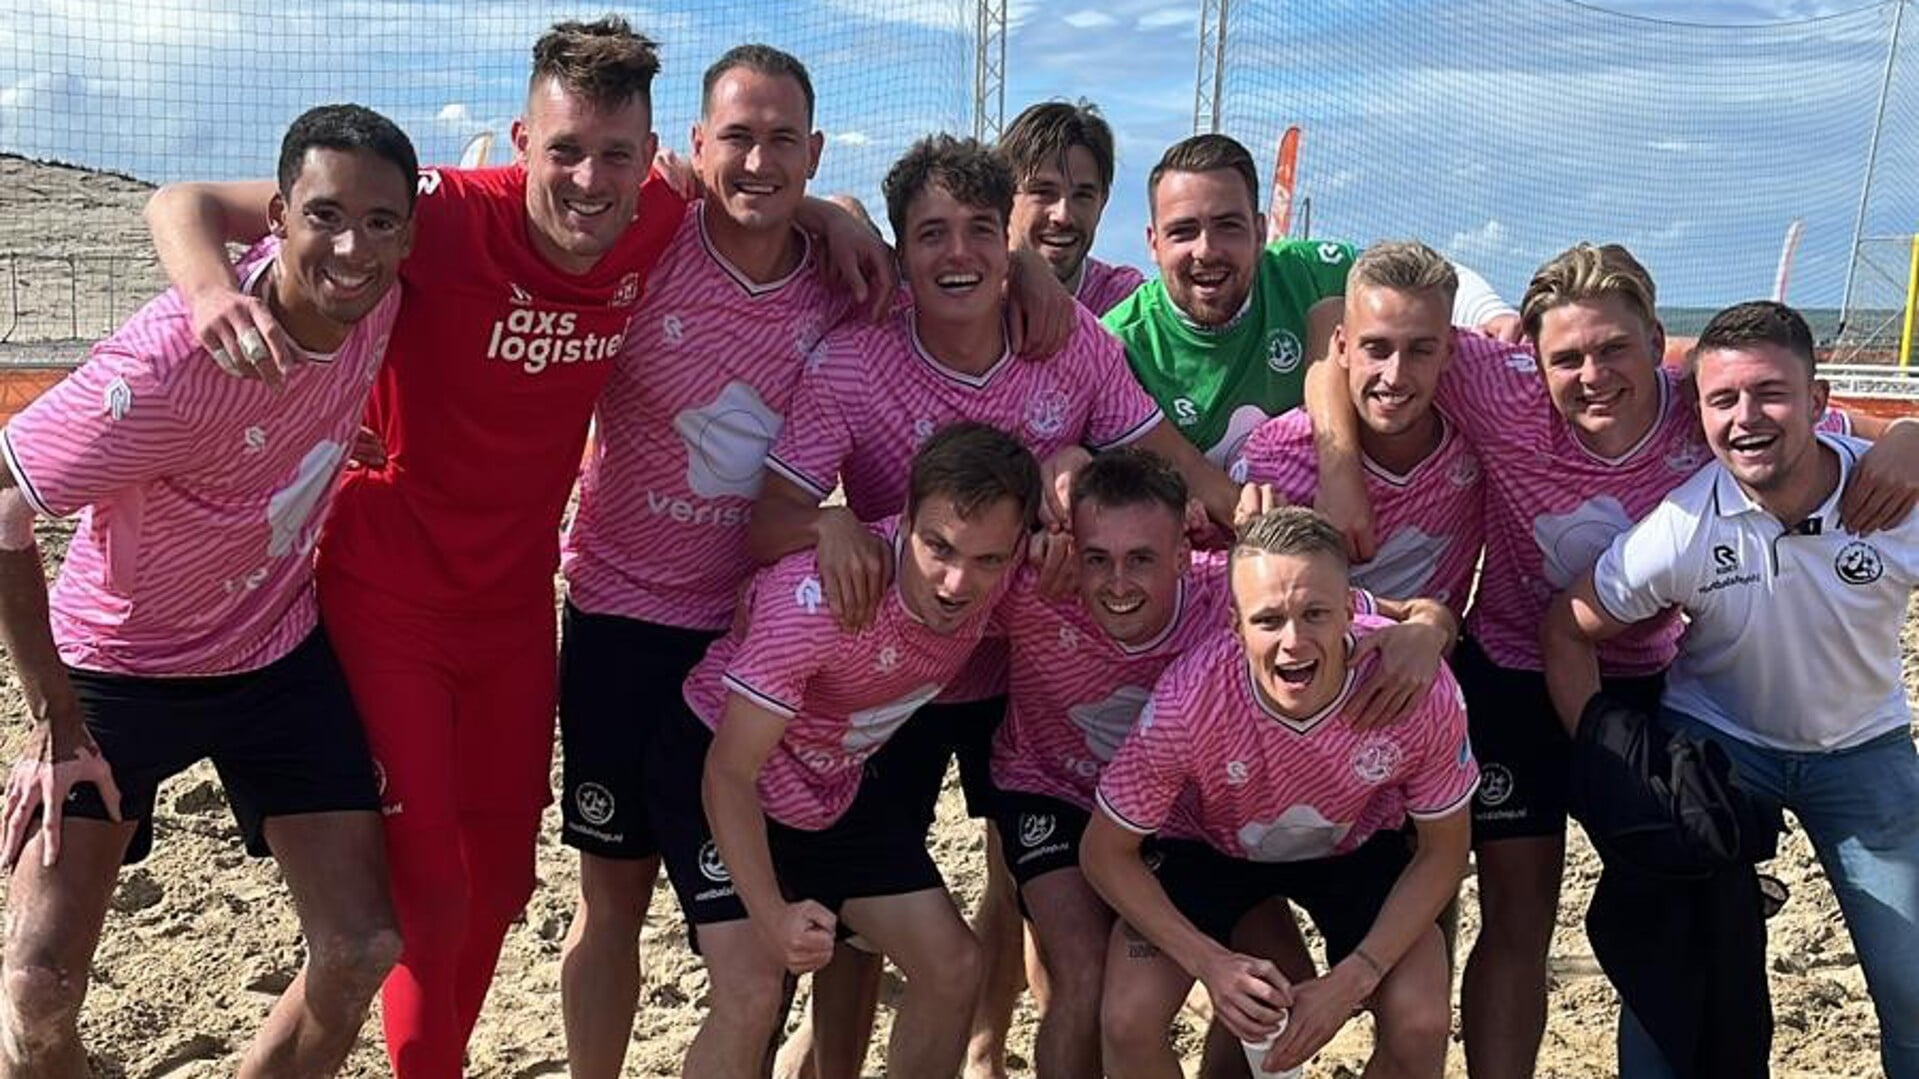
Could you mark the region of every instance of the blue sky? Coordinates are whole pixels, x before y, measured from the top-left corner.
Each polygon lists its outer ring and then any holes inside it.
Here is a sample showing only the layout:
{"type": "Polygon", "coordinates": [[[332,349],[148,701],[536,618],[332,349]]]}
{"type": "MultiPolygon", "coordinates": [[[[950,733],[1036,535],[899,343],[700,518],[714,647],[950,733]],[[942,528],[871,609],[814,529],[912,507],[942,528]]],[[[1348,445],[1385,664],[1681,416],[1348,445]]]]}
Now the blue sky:
{"type": "MultiPolygon", "coordinates": [[[[1790,299],[1814,307],[1838,302],[1891,11],[1863,0],[1677,3],[1672,0],[1606,0],[1612,14],[1561,0],[1313,0],[1235,0],[1225,126],[1267,167],[1286,123],[1304,126],[1299,193],[1313,201],[1314,234],[1359,240],[1417,235],[1482,270],[1511,295],[1542,258],[1575,239],[1624,240],[1650,264],[1670,304],[1715,304],[1766,293],[1788,221],[1806,221],[1790,299]]],[[[450,160],[474,130],[504,130],[519,102],[529,41],[553,18],[597,9],[494,0],[225,0],[225,11],[208,0],[0,0],[0,149],[126,171],[150,179],[264,174],[285,121],[311,103],[359,99],[400,119],[430,159],[450,160]]],[[[697,72],[726,45],[755,38],[791,48],[812,66],[821,94],[818,121],[830,140],[818,187],[873,195],[885,166],[920,132],[970,128],[972,12],[966,0],[672,0],[622,11],[662,41],[665,70],[656,92],[658,128],[680,144],[697,103],[697,72]]],[[[1144,175],[1163,148],[1191,131],[1197,0],[1012,0],[1007,113],[1046,97],[1085,97],[1101,105],[1117,131],[1121,167],[1097,252],[1146,266],[1144,175]]],[[[1919,185],[1888,179],[1919,174],[1919,13],[1910,12],[1868,233],[1890,234],[1919,228],[1919,185]]]]}

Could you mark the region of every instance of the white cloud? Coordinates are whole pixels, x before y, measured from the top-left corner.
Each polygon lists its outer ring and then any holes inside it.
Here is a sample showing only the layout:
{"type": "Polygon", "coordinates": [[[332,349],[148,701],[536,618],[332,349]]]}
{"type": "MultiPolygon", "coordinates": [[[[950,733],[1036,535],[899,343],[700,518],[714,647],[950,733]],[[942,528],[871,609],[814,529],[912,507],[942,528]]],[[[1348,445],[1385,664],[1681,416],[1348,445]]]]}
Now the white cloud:
{"type": "Polygon", "coordinates": [[[1192,7],[1180,7],[1178,8],[1164,8],[1149,12],[1139,17],[1135,22],[1136,29],[1143,30],[1164,29],[1177,26],[1188,26],[1197,24],[1197,15],[1192,7]]]}
{"type": "Polygon", "coordinates": [[[443,106],[437,114],[436,119],[442,122],[454,124],[464,124],[471,119],[468,108],[463,102],[452,102],[443,106]]]}
{"type": "Polygon", "coordinates": [[[1662,139],[1651,141],[1647,143],[1648,148],[1657,151],[1673,153],[1685,153],[1694,150],[1697,144],[1690,141],[1678,139],[1662,139]]]}
{"type": "Polygon", "coordinates": [[[830,134],[827,140],[830,144],[853,146],[866,146],[871,144],[872,140],[870,136],[860,131],[847,131],[830,134]]]}
{"type": "Polygon", "coordinates": [[[1117,21],[1113,16],[1105,12],[1093,9],[1086,9],[1070,13],[1062,17],[1062,21],[1073,28],[1083,30],[1111,26],[1117,21]]]}
{"type": "Polygon", "coordinates": [[[1496,219],[1489,218],[1483,225],[1471,230],[1453,233],[1447,245],[1447,250],[1453,257],[1467,260],[1488,258],[1505,250],[1508,240],[1505,227],[1496,219]]]}

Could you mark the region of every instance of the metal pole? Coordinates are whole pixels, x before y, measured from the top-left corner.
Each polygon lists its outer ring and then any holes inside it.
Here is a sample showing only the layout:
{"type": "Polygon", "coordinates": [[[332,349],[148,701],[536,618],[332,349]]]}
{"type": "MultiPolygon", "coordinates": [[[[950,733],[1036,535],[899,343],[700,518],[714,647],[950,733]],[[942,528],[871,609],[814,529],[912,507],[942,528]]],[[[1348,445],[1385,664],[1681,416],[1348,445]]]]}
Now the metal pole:
{"type": "Polygon", "coordinates": [[[1899,368],[1903,372],[1909,368],[1914,336],[1915,306],[1919,306],[1919,232],[1912,237],[1909,270],[1899,354],[1899,368]]]}
{"type": "Polygon", "coordinates": [[[1222,92],[1226,66],[1227,40],[1230,0],[1219,0],[1217,31],[1215,37],[1215,58],[1213,72],[1211,123],[1210,130],[1215,133],[1220,132],[1222,113],[1222,92]]]}
{"type": "Polygon", "coordinates": [[[1843,338],[1852,309],[1851,305],[1858,260],[1859,248],[1863,235],[1876,160],[1888,97],[1898,51],[1898,45],[1903,15],[1908,0],[1895,0],[1895,13],[1888,45],[1882,81],[1861,189],[1848,266],[1843,289],[1839,323],[1834,338],[1843,338]]]}

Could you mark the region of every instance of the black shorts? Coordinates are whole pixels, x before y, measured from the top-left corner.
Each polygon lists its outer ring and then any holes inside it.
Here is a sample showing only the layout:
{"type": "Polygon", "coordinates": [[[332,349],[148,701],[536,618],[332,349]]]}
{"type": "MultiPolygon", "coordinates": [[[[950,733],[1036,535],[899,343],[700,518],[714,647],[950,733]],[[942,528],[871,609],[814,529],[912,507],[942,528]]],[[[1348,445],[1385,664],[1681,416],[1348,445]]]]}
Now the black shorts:
{"type": "MultiPolygon", "coordinates": [[[[784,895],[790,900],[811,899],[837,912],[848,899],[904,894],[944,886],[944,881],[925,846],[924,829],[870,784],[864,782],[847,812],[824,830],[810,831],[788,827],[769,817],[767,823],[769,853],[784,895]]],[[[701,778],[713,733],[684,705],[660,726],[648,806],[658,831],[663,860],[687,922],[693,926],[745,919],[747,915],[714,842],[701,797],[701,778]]]]}
{"type": "Polygon", "coordinates": [[[651,857],[661,850],[645,799],[654,732],[666,714],[682,710],[683,682],[720,633],[665,626],[619,616],[586,613],[568,603],[563,611],[560,659],[559,711],[562,746],[562,840],[566,845],[600,857],[631,860],[651,857]]]}
{"type": "Polygon", "coordinates": [[[1022,888],[1037,877],[1059,869],[1078,867],[1080,839],[1090,819],[1089,812],[1071,803],[1044,795],[1001,789],[996,792],[993,819],[1008,866],[1017,884],[1022,888]]]}
{"type": "Polygon", "coordinates": [[[891,802],[920,821],[924,832],[934,820],[949,761],[957,759],[969,817],[992,818],[995,792],[990,773],[992,740],[1005,716],[1006,697],[999,696],[980,701],[927,704],[911,716],[866,764],[869,780],[885,789],[891,802]]]}
{"type": "MultiPolygon", "coordinates": [[[[1469,636],[1456,647],[1451,664],[1466,701],[1471,742],[1482,779],[1471,808],[1474,845],[1505,839],[1563,835],[1567,820],[1566,793],[1570,772],[1571,741],[1553,707],[1542,672],[1498,667],[1469,636]]],[[[1664,685],[1664,673],[1640,677],[1607,677],[1602,680],[1607,691],[1655,715],[1664,685]]]]}
{"type": "Polygon", "coordinates": [[[1351,852],[1326,858],[1292,862],[1256,862],[1232,858],[1200,841],[1160,840],[1155,874],[1171,902],[1197,929],[1229,948],[1234,927],[1250,910],[1274,896],[1282,896],[1306,910],[1324,939],[1328,966],[1343,960],[1369,932],[1386,900],[1412,856],[1405,832],[1382,831],[1351,852]]]}
{"type": "MultiPolygon", "coordinates": [[[[324,812],[379,811],[379,794],[372,758],[341,669],[323,632],[318,628],[289,653],[265,667],[245,673],[202,677],[160,678],[114,674],[69,668],[69,675],[87,728],[109,763],[121,794],[122,819],[140,823],[123,861],[129,865],[145,859],[152,847],[152,815],[159,785],[203,759],[213,761],[250,855],[271,855],[263,828],[267,818],[324,812]]],[[[90,784],[73,789],[63,810],[69,817],[110,820],[97,790],[90,784]]]]}

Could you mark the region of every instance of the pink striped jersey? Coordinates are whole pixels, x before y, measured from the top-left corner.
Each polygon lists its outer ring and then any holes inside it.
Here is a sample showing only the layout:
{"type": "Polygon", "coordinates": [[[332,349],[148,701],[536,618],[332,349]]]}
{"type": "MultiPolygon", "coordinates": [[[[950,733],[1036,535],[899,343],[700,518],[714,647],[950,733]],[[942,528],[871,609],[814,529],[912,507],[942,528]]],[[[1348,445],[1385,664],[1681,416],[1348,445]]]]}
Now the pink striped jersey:
{"type": "MultiPolygon", "coordinates": [[[[1435,409],[1443,424],[1440,442],[1428,456],[1404,474],[1395,474],[1368,457],[1361,458],[1379,546],[1372,560],[1351,568],[1354,583],[1387,598],[1431,597],[1449,605],[1457,613],[1464,609],[1485,537],[1482,471],[1476,450],[1443,411],[1435,409]]],[[[1263,422],[1243,444],[1229,471],[1234,481],[1267,483],[1290,502],[1310,505],[1318,487],[1318,463],[1310,417],[1302,407],[1263,422]]]]}
{"type": "Polygon", "coordinates": [[[585,611],[709,631],[727,626],[740,586],[756,569],[746,550],[746,523],[761,482],[763,465],[806,361],[824,335],[849,309],[849,300],[829,286],[810,242],[798,266],[781,280],[756,285],[725,260],[706,235],[704,202],[694,201],[652,275],[596,407],[596,433],[581,481],[579,506],[563,545],[562,564],[572,602],[585,611]]]}
{"type": "Polygon", "coordinates": [[[1184,651],[1229,623],[1229,603],[1226,552],[1195,553],[1192,565],[1183,576],[1168,625],[1152,639],[1132,647],[1109,636],[1074,597],[1050,599],[1039,590],[1037,570],[1024,567],[993,615],[993,632],[1006,635],[1011,645],[1008,709],[993,741],[991,769],[995,787],[1056,798],[1090,810],[1099,773],[1131,730],[1161,673],[1184,651]]]}
{"type": "MultiPolygon", "coordinates": [[[[962,374],[938,362],[919,339],[912,309],[900,309],[880,326],[847,323],[828,333],[802,378],[766,466],[822,500],[841,482],[849,508],[860,520],[871,521],[903,511],[912,459],[920,444],[938,428],[960,419],[990,423],[1011,433],[1043,460],[1067,446],[1085,445],[1097,451],[1123,445],[1144,435],[1162,420],[1158,408],[1132,378],[1121,345],[1082,306],[1074,334],[1058,354],[1042,360],[1004,355],[982,375],[962,374]]],[[[979,667],[953,687],[948,700],[979,700],[1004,692],[1004,649],[983,649],[979,667]]]]}
{"type": "Polygon", "coordinates": [[[1083,261],[1081,278],[1075,291],[1075,299],[1095,316],[1101,316],[1133,293],[1144,281],[1144,274],[1130,266],[1106,263],[1088,255],[1083,261]]]}
{"type": "MultiPolygon", "coordinates": [[[[1465,627],[1496,664],[1512,669],[1543,670],[1538,634],[1549,599],[1589,569],[1610,544],[1712,458],[1701,431],[1696,405],[1681,375],[1663,366],[1658,371],[1658,418],[1643,438],[1619,458],[1603,458],[1588,450],[1554,408],[1530,347],[1505,344],[1464,330],[1455,330],[1453,360],[1439,382],[1437,399],[1478,449],[1486,477],[1486,559],[1465,627]]],[[[1674,657],[1683,627],[1676,608],[1634,626],[1598,645],[1599,664],[1606,674],[1647,675],[1665,669],[1674,657]]],[[[1844,416],[1830,411],[1821,429],[1846,429],[1844,416]]]]}
{"type": "MultiPolygon", "coordinates": [[[[1098,805],[1114,822],[1133,831],[1202,840],[1228,856],[1258,862],[1302,861],[1351,852],[1377,832],[1400,827],[1408,817],[1434,819],[1463,811],[1478,785],[1478,769],[1467,734],[1465,706],[1458,686],[1445,666],[1413,713],[1397,724],[1364,733],[1354,730],[1346,710],[1359,673],[1351,670],[1338,698],[1314,716],[1294,720],[1273,710],[1256,688],[1237,635],[1225,630],[1194,647],[1163,674],[1132,733],[1100,777],[1098,805]]],[[[1356,640],[1386,624],[1374,617],[1356,617],[1352,632],[1356,640]]]]}
{"type": "MultiPolygon", "coordinates": [[[[289,372],[283,391],[228,376],[209,359],[193,331],[187,306],[175,289],[158,296],[94,350],[87,362],[16,416],[0,434],[0,445],[26,499],[44,516],[82,515],[50,598],[51,622],[62,660],[72,667],[146,677],[199,676],[253,671],[284,656],[317,626],[311,554],[319,525],[334,495],[400,306],[402,290],[395,284],[330,356],[312,356],[289,372]]],[[[280,243],[270,238],[253,246],[237,267],[248,293],[267,288],[280,243]]]]}
{"type": "MultiPolygon", "coordinates": [[[[872,626],[855,635],[842,632],[827,607],[813,551],[793,554],[759,572],[742,603],[749,616],[712,645],[685,681],[684,697],[691,710],[713,729],[719,728],[729,694],[736,694],[787,721],[781,741],[761,769],[758,786],[762,808],[772,818],[796,829],[821,830],[831,825],[850,807],[860,784],[864,764],[914,712],[933,699],[960,672],[985,630],[996,593],[952,635],[932,632],[907,609],[896,585],[888,590],[872,626]]],[[[896,582],[903,543],[902,524],[896,516],[871,526],[894,547],[896,582]]]]}

